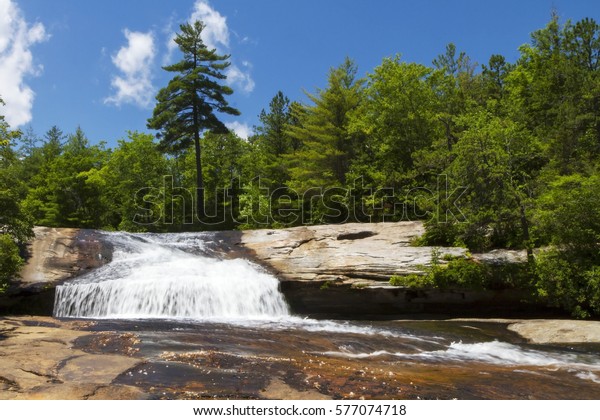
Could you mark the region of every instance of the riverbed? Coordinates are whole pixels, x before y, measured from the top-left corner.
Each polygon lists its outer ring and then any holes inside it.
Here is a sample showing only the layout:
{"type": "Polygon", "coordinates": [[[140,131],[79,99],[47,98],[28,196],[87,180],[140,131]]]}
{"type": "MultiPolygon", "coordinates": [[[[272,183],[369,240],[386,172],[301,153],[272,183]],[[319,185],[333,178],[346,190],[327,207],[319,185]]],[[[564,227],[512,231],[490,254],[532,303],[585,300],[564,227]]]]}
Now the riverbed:
{"type": "Polygon", "coordinates": [[[260,320],[232,322],[154,319],[108,320],[59,320],[48,318],[14,318],[2,320],[0,330],[3,357],[0,362],[0,398],[205,399],[577,399],[600,399],[600,344],[530,344],[521,336],[508,330],[506,323],[468,320],[442,321],[335,321],[287,317],[279,320],[260,320]]]}

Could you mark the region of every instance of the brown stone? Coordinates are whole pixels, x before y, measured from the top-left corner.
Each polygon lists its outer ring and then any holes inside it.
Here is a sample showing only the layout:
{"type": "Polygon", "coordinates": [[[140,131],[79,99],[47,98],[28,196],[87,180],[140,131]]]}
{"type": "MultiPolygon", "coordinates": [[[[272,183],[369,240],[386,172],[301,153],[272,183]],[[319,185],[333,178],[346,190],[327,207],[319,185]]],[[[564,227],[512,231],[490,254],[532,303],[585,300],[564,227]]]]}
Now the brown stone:
{"type": "Polygon", "coordinates": [[[120,375],[140,363],[141,359],[123,355],[105,354],[89,354],[74,348],[75,340],[92,333],[75,330],[86,324],[78,321],[72,322],[35,317],[22,317],[18,318],[0,318],[0,335],[2,346],[0,352],[0,399],[85,399],[99,395],[106,399],[115,399],[128,398],[132,395],[143,396],[142,392],[133,391],[128,388],[112,387],[111,382],[120,375]]]}

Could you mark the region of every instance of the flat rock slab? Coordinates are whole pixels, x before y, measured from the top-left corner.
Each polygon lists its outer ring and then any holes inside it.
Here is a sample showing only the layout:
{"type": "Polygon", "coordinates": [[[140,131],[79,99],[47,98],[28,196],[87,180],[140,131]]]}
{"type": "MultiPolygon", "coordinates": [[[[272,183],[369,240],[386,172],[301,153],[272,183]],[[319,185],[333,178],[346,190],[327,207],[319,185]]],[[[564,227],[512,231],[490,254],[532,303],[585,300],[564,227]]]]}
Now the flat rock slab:
{"type": "Polygon", "coordinates": [[[85,354],[72,358],[68,359],[58,373],[58,379],[67,382],[84,382],[101,384],[105,384],[109,383],[122,373],[136,366],[141,361],[131,357],[116,355],[107,355],[103,354],[95,355],[85,354]]]}
{"type": "MultiPolygon", "coordinates": [[[[260,230],[244,231],[239,245],[253,252],[257,260],[268,266],[284,281],[310,281],[317,280],[350,281],[358,279],[364,281],[387,282],[392,275],[420,272],[423,266],[430,264],[433,247],[416,247],[411,245],[414,238],[425,233],[422,222],[398,222],[396,223],[353,223],[337,225],[307,226],[285,229],[272,230],[268,229],[260,230]]],[[[449,254],[454,256],[463,255],[466,250],[459,248],[438,248],[441,255],[449,254]]]]}
{"type": "Polygon", "coordinates": [[[562,320],[526,320],[508,325],[508,329],[520,335],[532,343],[540,344],[565,343],[600,343],[600,321],[562,320]]]}
{"type": "Polygon", "coordinates": [[[16,318],[0,318],[0,399],[86,399],[100,395],[104,399],[113,399],[130,398],[133,394],[139,399],[143,394],[140,390],[113,386],[112,381],[121,374],[140,363],[142,359],[116,354],[90,354],[73,347],[75,340],[94,333],[76,330],[89,326],[89,322],[74,321],[70,322],[63,322],[41,317],[20,317],[16,318]]]}

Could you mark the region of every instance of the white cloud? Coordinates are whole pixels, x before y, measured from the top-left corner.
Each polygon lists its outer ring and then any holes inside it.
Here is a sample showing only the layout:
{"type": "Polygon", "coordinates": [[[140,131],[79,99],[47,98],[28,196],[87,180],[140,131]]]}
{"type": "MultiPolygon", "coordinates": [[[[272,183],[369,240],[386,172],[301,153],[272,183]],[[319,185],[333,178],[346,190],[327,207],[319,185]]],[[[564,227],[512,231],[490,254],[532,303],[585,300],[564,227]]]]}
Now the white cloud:
{"type": "Polygon", "coordinates": [[[153,32],[141,33],[143,32],[132,32],[125,28],[124,33],[128,44],[120,48],[116,55],[112,56],[112,62],[123,75],[114,75],[110,84],[117,90],[114,94],[103,101],[106,103],[111,103],[119,106],[125,103],[135,104],[142,107],[148,107],[152,102],[155,90],[152,84],[151,77],[151,66],[154,60],[156,53],[153,32]]]}
{"type": "Polygon", "coordinates": [[[31,122],[32,116],[31,111],[35,94],[31,88],[24,81],[25,76],[29,75],[38,76],[43,69],[41,65],[36,66],[33,61],[33,57],[30,49],[34,44],[46,41],[49,37],[43,24],[37,23],[31,25],[26,22],[18,6],[10,0],[0,0],[0,96],[7,105],[0,110],[4,115],[6,120],[13,128],[31,122]]]}
{"type": "Polygon", "coordinates": [[[227,49],[229,46],[229,31],[226,20],[226,17],[222,16],[219,12],[212,8],[208,2],[204,0],[197,0],[194,5],[194,9],[190,18],[190,23],[199,20],[204,23],[205,27],[202,33],[204,43],[210,48],[217,48],[219,44],[227,49]]]}
{"type": "MultiPolygon", "coordinates": [[[[227,18],[214,9],[207,0],[196,0],[192,13],[189,19],[190,24],[199,19],[205,26],[202,33],[202,38],[207,47],[219,49],[229,49],[230,34],[230,30],[227,24],[227,18]]],[[[252,92],[255,87],[255,83],[251,76],[250,72],[252,68],[252,63],[243,60],[241,68],[233,63],[225,72],[228,83],[233,87],[247,94],[252,92]]],[[[162,60],[164,66],[169,63],[177,46],[174,40],[175,35],[172,30],[172,21],[170,20],[163,32],[170,34],[166,43],[167,51],[162,60]]]]}
{"type": "Polygon", "coordinates": [[[230,130],[236,133],[240,138],[244,139],[248,139],[253,133],[253,129],[245,123],[241,123],[237,121],[235,121],[231,122],[225,123],[226,127],[230,130]]]}
{"type": "Polygon", "coordinates": [[[176,44],[174,39],[176,35],[173,27],[175,18],[173,14],[168,20],[166,24],[163,28],[161,32],[168,38],[165,44],[167,51],[163,56],[161,61],[163,66],[170,65],[173,53],[177,48],[177,44],[176,44]]]}
{"type": "MultiPolygon", "coordinates": [[[[243,71],[233,63],[231,66],[227,68],[225,75],[227,76],[228,83],[234,87],[238,87],[245,93],[251,93],[254,89],[255,85],[254,81],[250,75],[249,71],[243,71]]],[[[248,64],[247,66],[245,67],[249,68],[248,64]]],[[[247,62],[244,63],[249,64],[247,62]]]]}
{"type": "Polygon", "coordinates": [[[176,34],[172,33],[168,39],[167,43],[166,44],[167,51],[162,60],[162,65],[165,66],[172,64],[171,62],[173,54],[173,53],[177,48],[178,47],[174,39],[176,34]]]}

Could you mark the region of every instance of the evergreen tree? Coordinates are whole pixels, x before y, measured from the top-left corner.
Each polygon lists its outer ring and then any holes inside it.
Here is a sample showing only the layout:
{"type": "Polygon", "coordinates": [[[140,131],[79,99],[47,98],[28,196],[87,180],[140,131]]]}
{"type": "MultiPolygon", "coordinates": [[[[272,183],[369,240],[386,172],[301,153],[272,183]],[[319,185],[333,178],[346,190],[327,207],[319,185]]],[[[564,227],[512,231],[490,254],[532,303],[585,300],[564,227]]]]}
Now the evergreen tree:
{"type": "Polygon", "coordinates": [[[296,113],[291,115],[299,122],[289,126],[289,135],[300,145],[299,149],[288,156],[291,161],[291,180],[288,186],[301,193],[310,188],[324,188],[345,185],[346,175],[356,151],[358,134],[349,132],[350,114],[361,104],[364,81],[357,78],[357,69],[355,63],[347,57],[343,64],[330,70],[327,89],[318,90],[316,94],[307,94],[313,105],[295,109],[296,113]]]}
{"type": "Polygon", "coordinates": [[[53,126],[48,130],[44,136],[44,143],[42,147],[42,153],[45,161],[49,161],[59,156],[62,151],[63,144],[66,140],[67,136],[65,136],[61,129],[56,126],[53,126]]]}
{"type": "Polygon", "coordinates": [[[183,54],[183,59],[177,63],[162,68],[167,71],[178,73],[156,96],[157,102],[152,116],[148,121],[148,128],[159,130],[160,147],[165,151],[175,153],[187,149],[193,144],[195,149],[198,217],[204,219],[204,184],[202,166],[201,133],[206,130],[217,132],[227,132],[228,130],[218,117],[217,113],[239,115],[239,111],[229,105],[225,97],[234,93],[231,88],[219,83],[227,77],[223,72],[231,64],[227,61],[230,56],[217,54],[215,49],[209,49],[202,40],[202,32],[205,26],[202,22],[197,21],[192,24],[184,24],[179,27],[181,31],[174,40],[183,54]]]}
{"type": "Polygon", "coordinates": [[[269,105],[269,111],[262,110],[259,116],[262,125],[257,127],[257,131],[261,138],[260,140],[265,151],[272,156],[278,157],[291,151],[291,140],[287,132],[288,127],[291,122],[290,101],[280,90],[272,99],[269,105]]]}
{"type": "Polygon", "coordinates": [[[39,171],[31,178],[29,191],[24,205],[35,218],[37,224],[48,226],[62,226],[95,228],[102,227],[102,218],[105,210],[102,204],[100,189],[86,182],[93,170],[98,170],[103,166],[110,153],[105,149],[103,144],[91,146],[82,129],[78,127],[75,133],[69,136],[61,154],[43,163],[39,171]]]}

